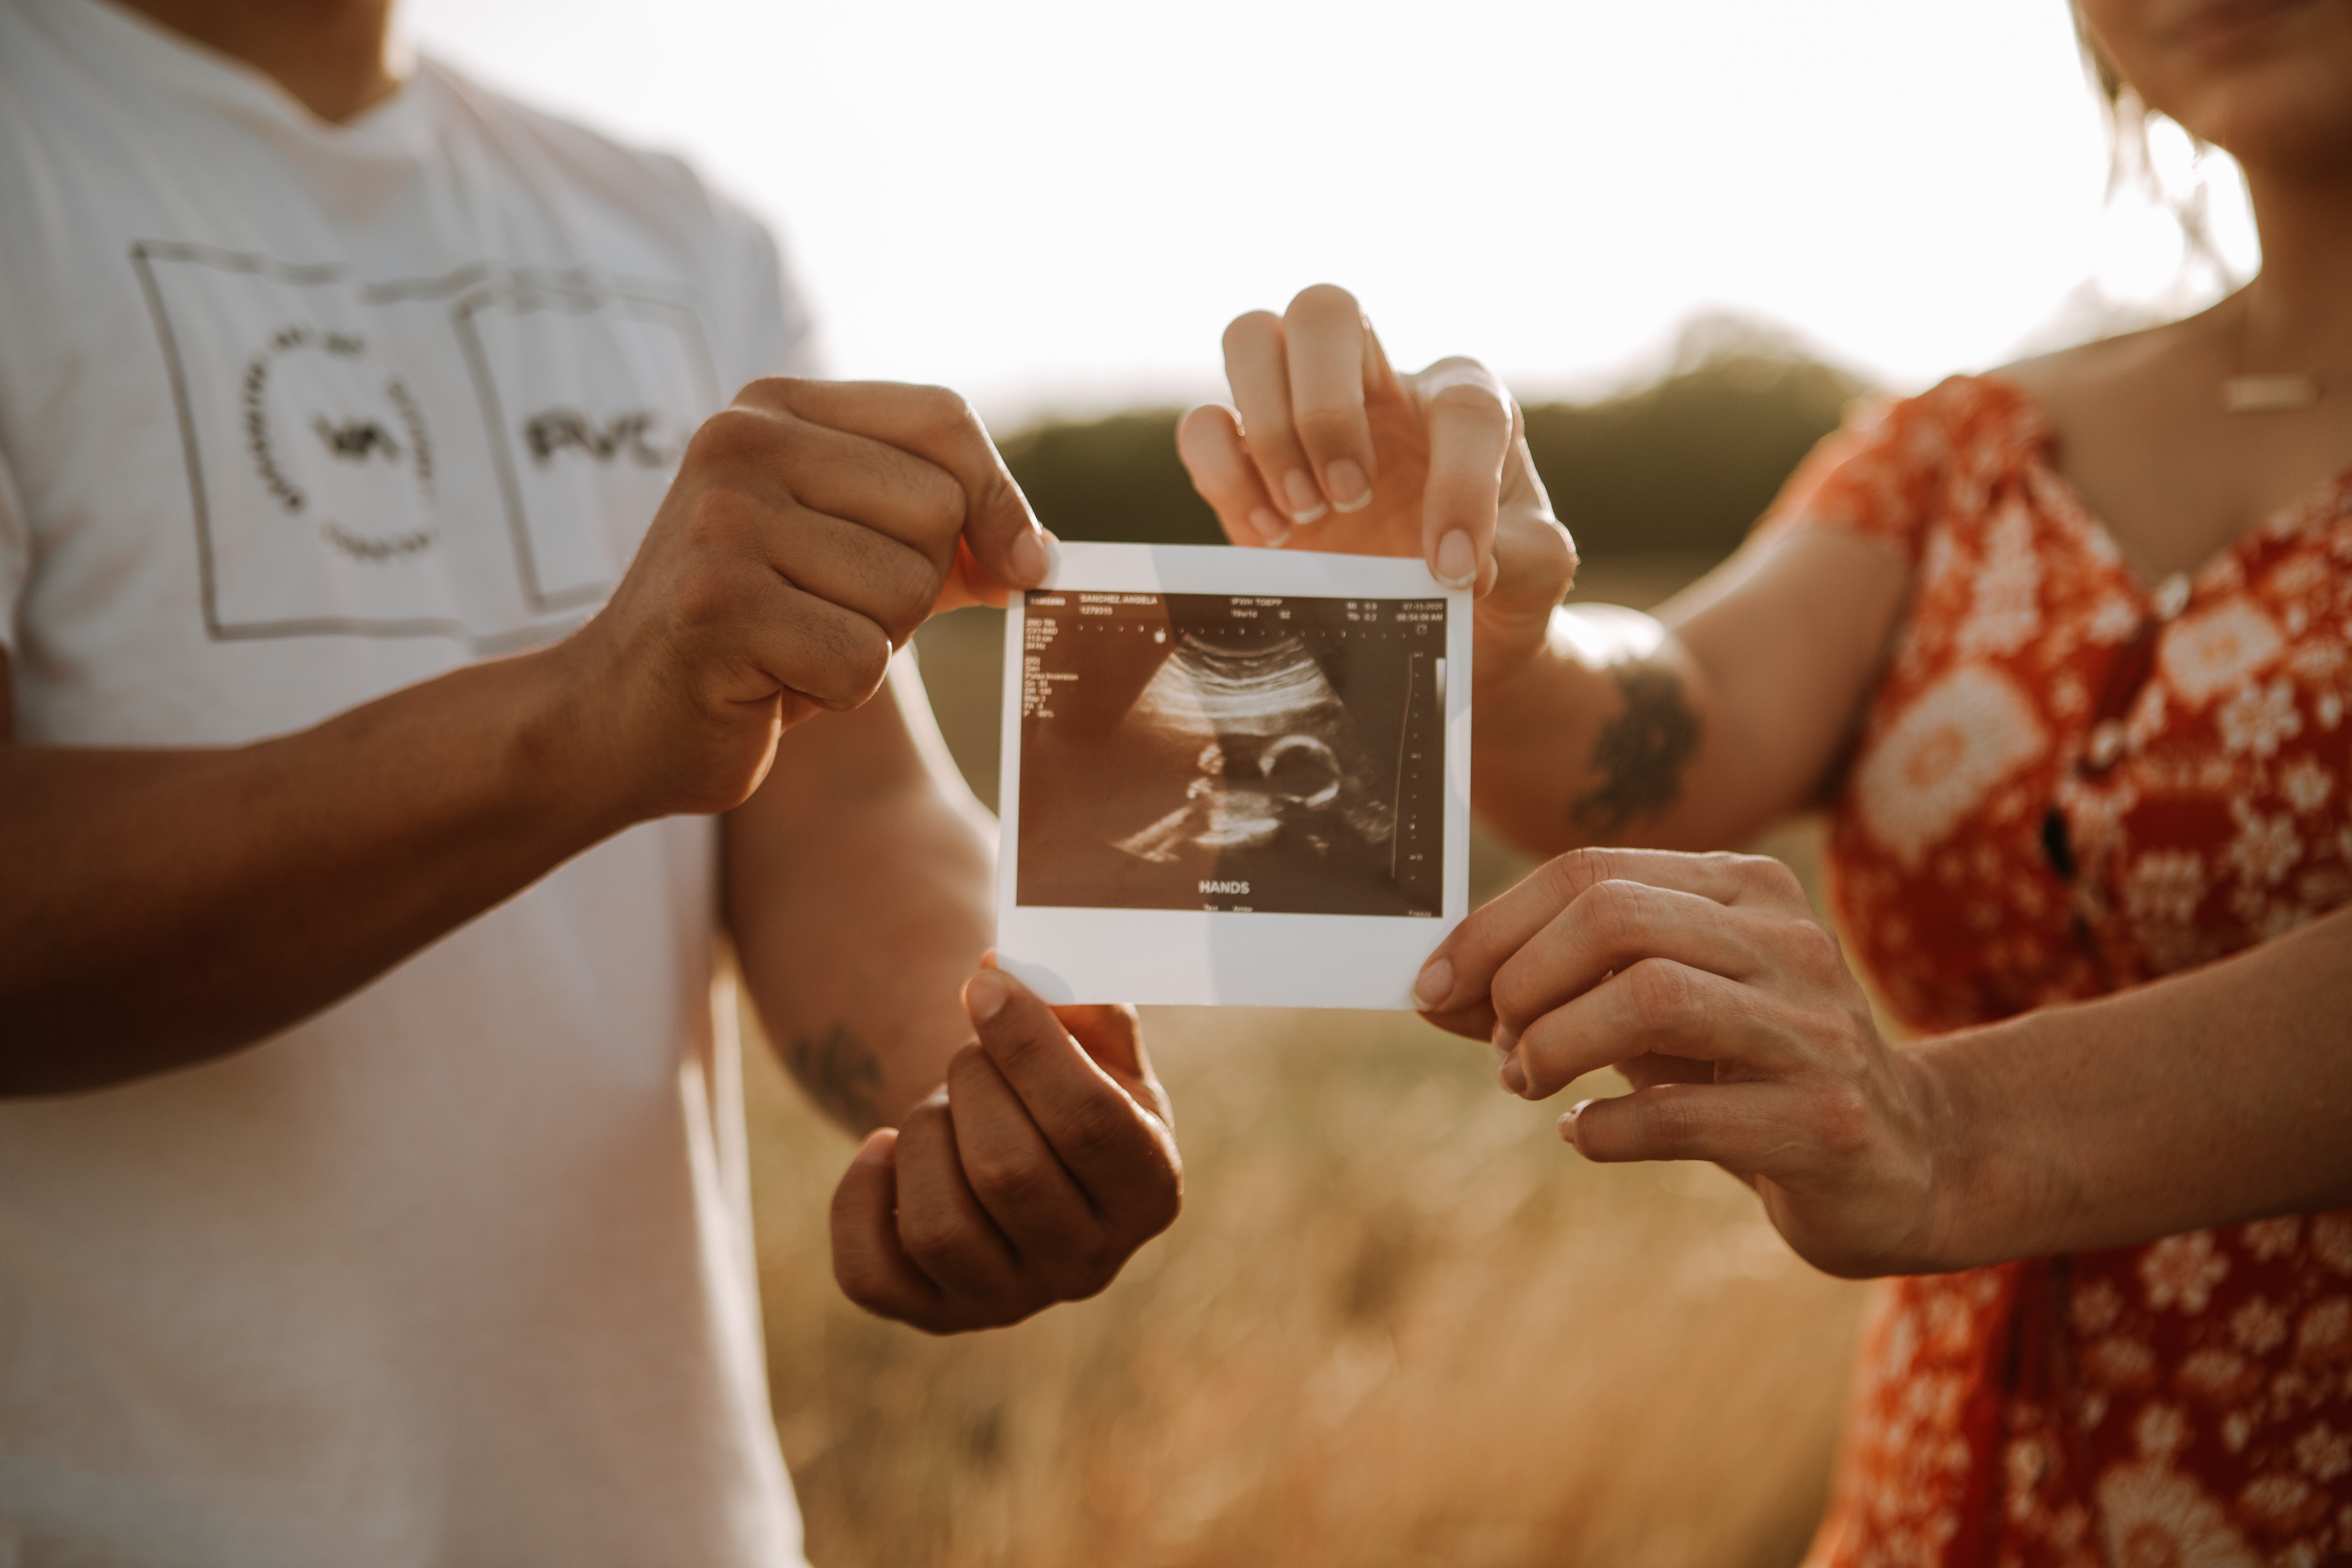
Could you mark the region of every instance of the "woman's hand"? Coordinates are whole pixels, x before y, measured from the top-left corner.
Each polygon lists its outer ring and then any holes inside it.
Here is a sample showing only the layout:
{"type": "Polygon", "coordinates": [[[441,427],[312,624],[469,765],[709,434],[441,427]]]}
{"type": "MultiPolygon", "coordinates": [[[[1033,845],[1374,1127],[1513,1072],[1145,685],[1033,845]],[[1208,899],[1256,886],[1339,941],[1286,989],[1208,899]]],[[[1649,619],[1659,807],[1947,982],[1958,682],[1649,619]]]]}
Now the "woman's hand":
{"type": "Polygon", "coordinates": [[[1406,376],[1394,372],[1353,296],[1335,286],[1318,285],[1299,293],[1281,318],[1260,310],[1237,318],[1224,334],[1227,372],[1238,414],[1215,405],[1192,409],[1179,430],[1179,448],[1195,484],[1235,544],[1423,557],[1440,582],[1477,593],[1478,676],[1486,680],[1541,647],[1550,615],[1572,580],[1577,557],[1529,460],[1517,406],[1498,379],[1475,361],[1454,357],[1406,376]]]}
{"type": "Polygon", "coordinates": [[[1593,848],[1563,855],[1472,916],[1431,957],[1416,994],[1431,1021],[1499,1047],[1504,1087],[1530,1100],[1546,1099],[1586,1073],[1613,1065],[1635,1084],[1631,1095],[1583,1102],[1560,1119],[1560,1134],[1593,1161],[1707,1160],[1721,1164],[1755,1188],[1774,1225],[1801,1256],[1831,1273],[1854,1277],[1936,1268],[1941,1092],[1919,1059],[1885,1045],[1832,933],[1812,917],[1801,885],[1780,861],[1753,857],[1593,848]]]}

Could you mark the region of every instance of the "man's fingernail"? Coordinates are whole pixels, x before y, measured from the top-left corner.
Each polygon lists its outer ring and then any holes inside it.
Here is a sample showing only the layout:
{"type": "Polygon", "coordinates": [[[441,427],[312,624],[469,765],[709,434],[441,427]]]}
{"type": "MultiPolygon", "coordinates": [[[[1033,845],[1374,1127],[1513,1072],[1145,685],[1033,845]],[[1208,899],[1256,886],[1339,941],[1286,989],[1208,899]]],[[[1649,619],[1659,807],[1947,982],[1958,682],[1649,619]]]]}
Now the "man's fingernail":
{"type": "Polygon", "coordinates": [[[1424,1008],[1433,1008],[1442,1004],[1450,995],[1454,986],[1454,975],[1449,960],[1441,956],[1431,960],[1421,972],[1414,985],[1414,994],[1424,1008]]]}
{"type": "Polygon", "coordinates": [[[1593,1101],[1587,1100],[1577,1103],[1559,1119],[1557,1129],[1562,1140],[1576,1147],[1576,1124],[1580,1114],[1593,1101]]]}
{"type": "Polygon", "coordinates": [[[1015,574],[1025,585],[1043,581],[1049,568],[1049,557],[1045,544],[1035,530],[1025,530],[1014,541],[1010,551],[1011,563],[1015,574]]]}
{"type": "Polygon", "coordinates": [[[1476,574],[1477,564],[1475,546],[1466,531],[1456,530],[1447,533],[1441,542],[1436,555],[1434,576],[1448,588],[1462,588],[1471,585],[1476,574]]]}
{"type": "Polygon", "coordinates": [[[1517,1053],[1515,1052],[1503,1058],[1498,1069],[1498,1076],[1505,1088],[1515,1095],[1523,1095],[1527,1088],[1527,1079],[1517,1053]]]}
{"type": "Polygon", "coordinates": [[[1371,489],[1360,467],[1350,459],[1341,458],[1326,468],[1326,485],[1332,507],[1339,513],[1352,513],[1367,506],[1372,498],[1371,489]]]}
{"type": "Polygon", "coordinates": [[[1292,470],[1285,479],[1286,498],[1295,522],[1303,525],[1318,520],[1328,510],[1328,506],[1310,477],[1304,470],[1292,470]]]}
{"type": "Polygon", "coordinates": [[[1267,545],[1278,547],[1286,542],[1292,531],[1290,524],[1280,518],[1269,509],[1261,507],[1253,510],[1249,520],[1267,545]]]}
{"type": "Polygon", "coordinates": [[[1011,998],[1010,989],[997,971],[982,971],[968,982],[965,990],[965,1001],[969,1012],[977,1022],[985,1023],[1002,1012],[1011,998]]]}
{"type": "Polygon", "coordinates": [[[867,1134],[854,1156],[854,1163],[868,1165],[889,1164],[896,1140],[895,1129],[879,1128],[867,1134]]]}

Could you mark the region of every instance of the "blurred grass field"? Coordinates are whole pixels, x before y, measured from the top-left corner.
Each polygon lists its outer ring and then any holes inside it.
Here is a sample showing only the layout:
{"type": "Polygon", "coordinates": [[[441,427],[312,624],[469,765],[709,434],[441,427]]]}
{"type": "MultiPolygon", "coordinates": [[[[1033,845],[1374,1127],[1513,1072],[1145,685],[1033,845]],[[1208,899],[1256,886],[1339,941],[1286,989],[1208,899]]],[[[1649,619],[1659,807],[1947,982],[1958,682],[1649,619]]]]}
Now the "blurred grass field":
{"type": "MultiPolygon", "coordinates": [[[[852,1144],[810,1110],[745,1023],[751,1145],[774,1407],[818,1568],[1187,1568],[1611,1565],[1772,1568],[1797,1561],[1822,1509],[1862,1299],[1859,1288],[1818,1275],[1789,1254],[1745,1190],[1713,1168],[1591,1166],[1557,1140],[1552,1121],[1574,1099],[1622,1087],[1605,1074],[1538,1108],[1497,1089],[1489,1051],[1396,1014],[1147,1009],[1146,1034],[1174,1102],[1188,1173],[1185,1214],[1102,1296],[1009,1330],[941,1342],[864,1316],[840,1298],[827,1269],[825,1204],[852,1144]]],[[[1837,407],[1819,374],[1773,379],[1748,364],[1722,387],[1643,392],[1583,423],[1558,414],[1590,469],[1611,439],[1664,451],[1655,426],[1757,403],[1769,413],[1739,472],[1715,473],[1716,511],[1648,539],[1577,526],[1590,559],[1576,596],[1646,606],[1716,559],[1837,407]]],[[[944,735],[982,801],[994,802],[1002,617],[965,611],[924,629],[919,653],[944,735]]],[[[1473,856],[1474,900],[1501,890],[1531,864],[1481,835],[1473,856]]],[[[1759,847],[1790,859],[1818,894],[1816,835],[1799,826],[1759,847]]],[[[1046,521],[1078,538],[1047,498],[1056,476],[1024,471],[1020,443],[1006,446],[1046,521]]],[[[1109,428],[1151,462],[1165,462],[1128,421],[1109,428]]],[[[1061,471],[1069,496],[1101,479],[1080,466],[1061,471]]],[[[1199,522],[1150,524],[1141,537],[1185,537],[1199,522]]],[[[1581,475],[1584,494],[1605,493],[1610,478],[1581,475]]]]}
{"type": "Polygon", "coordinates": [[[1005,1331],[940,1342],[860,1315],[837,1295],[825,1267],[824,1201],[850,1149],[763,1066],[751,1098],[773,1401],[820,1565],[1256,1565],[1785,1564],[1796,1561],[1821,1510],[1854,1330],[1857,1294],[1794,1261],[1742,1189],[1711,1168],[1586,1166],[1552,1136],[1550,1112],[1502,1096],[1479,1049],[1395,1016],[1154,1010],[1146,1026],[1177,1109],[1188,1173],[1186,1213],[1104,1296],[1005,1331]]]}

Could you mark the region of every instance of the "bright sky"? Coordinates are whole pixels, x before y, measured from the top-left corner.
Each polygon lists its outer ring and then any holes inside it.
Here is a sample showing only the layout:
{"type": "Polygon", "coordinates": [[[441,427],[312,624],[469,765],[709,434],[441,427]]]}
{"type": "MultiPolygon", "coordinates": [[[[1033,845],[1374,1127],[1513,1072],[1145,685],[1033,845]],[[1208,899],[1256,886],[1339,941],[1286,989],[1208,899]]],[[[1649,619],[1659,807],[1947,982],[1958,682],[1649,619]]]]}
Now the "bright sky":
{"type": "MultiPolygon", "coordinates": [[[[1469,352],[1503,369],[1525,395],[1604,382],[1654,357],[1692,311],[1727,308],[1787,324],[1819,348],[1898,386],[2004,359],[2089,278],[2125,297],[2155,293],[2174,276],[2179,247],[2167,223],[2138,203],[2102,210],[2107,156],[2063,0],[1192,0],[1179,7],[1089,0],[906,0],[891,5],[726,0],[408,0],[407,26],[424,47],[524,98],[683,154],[786,234],[842,374],[948,382],[997,420],[1213,393],[1223,323],[1325,279],[1356,289],[1402,363],[1469,352]]],[[[2221,183],[2219,214],[2240,267],[2254,256],[2236,185],[2221,183]]]]}

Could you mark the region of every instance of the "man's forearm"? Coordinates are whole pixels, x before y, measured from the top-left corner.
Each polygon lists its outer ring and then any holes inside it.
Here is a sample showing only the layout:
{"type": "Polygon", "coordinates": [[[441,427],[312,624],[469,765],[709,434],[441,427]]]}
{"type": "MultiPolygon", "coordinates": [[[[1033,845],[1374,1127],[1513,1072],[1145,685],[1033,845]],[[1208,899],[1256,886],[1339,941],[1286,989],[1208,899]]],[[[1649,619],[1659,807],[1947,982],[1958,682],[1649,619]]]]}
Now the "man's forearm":
{"type": "Polygon", "coordinates": [[[2178,1232],[2280,1214],[2352,1205],[2352,910],[2346,911],[2214,964],[2094,1002],[2047,1009],[1913,1047],[1939,1126],[1930,1267],[1946,1268],[2134,1243],[2178,1232]]]}
{"type": "Polygon", "coordinates": [[[211,1058],[266,1037],[327,1005],[625,824],[567,765],[572,722],[549,652],[471,668],[394,694],[289,737],[220,751],[94,751],[0,745],[0,1095],[37,1095],[95,1089],[211,1058]]]}
{"type": "Polygon", "coordinates": [[[829,715],[789,735],[761,793],[727,819],[727,912],[742,972],[763,1026],[784,1065],[833,1120],[856,1132],[899,1123],[908,1108],[940,1086],[950,1056],[971,1037],[959,990],[992,939],[993,853],[958,781],[936,778],[908,727],[929,721],[928,712],[901,713],[922,702],[920,683],[903,670],[887,694],[855,713],[829,715]]]}

